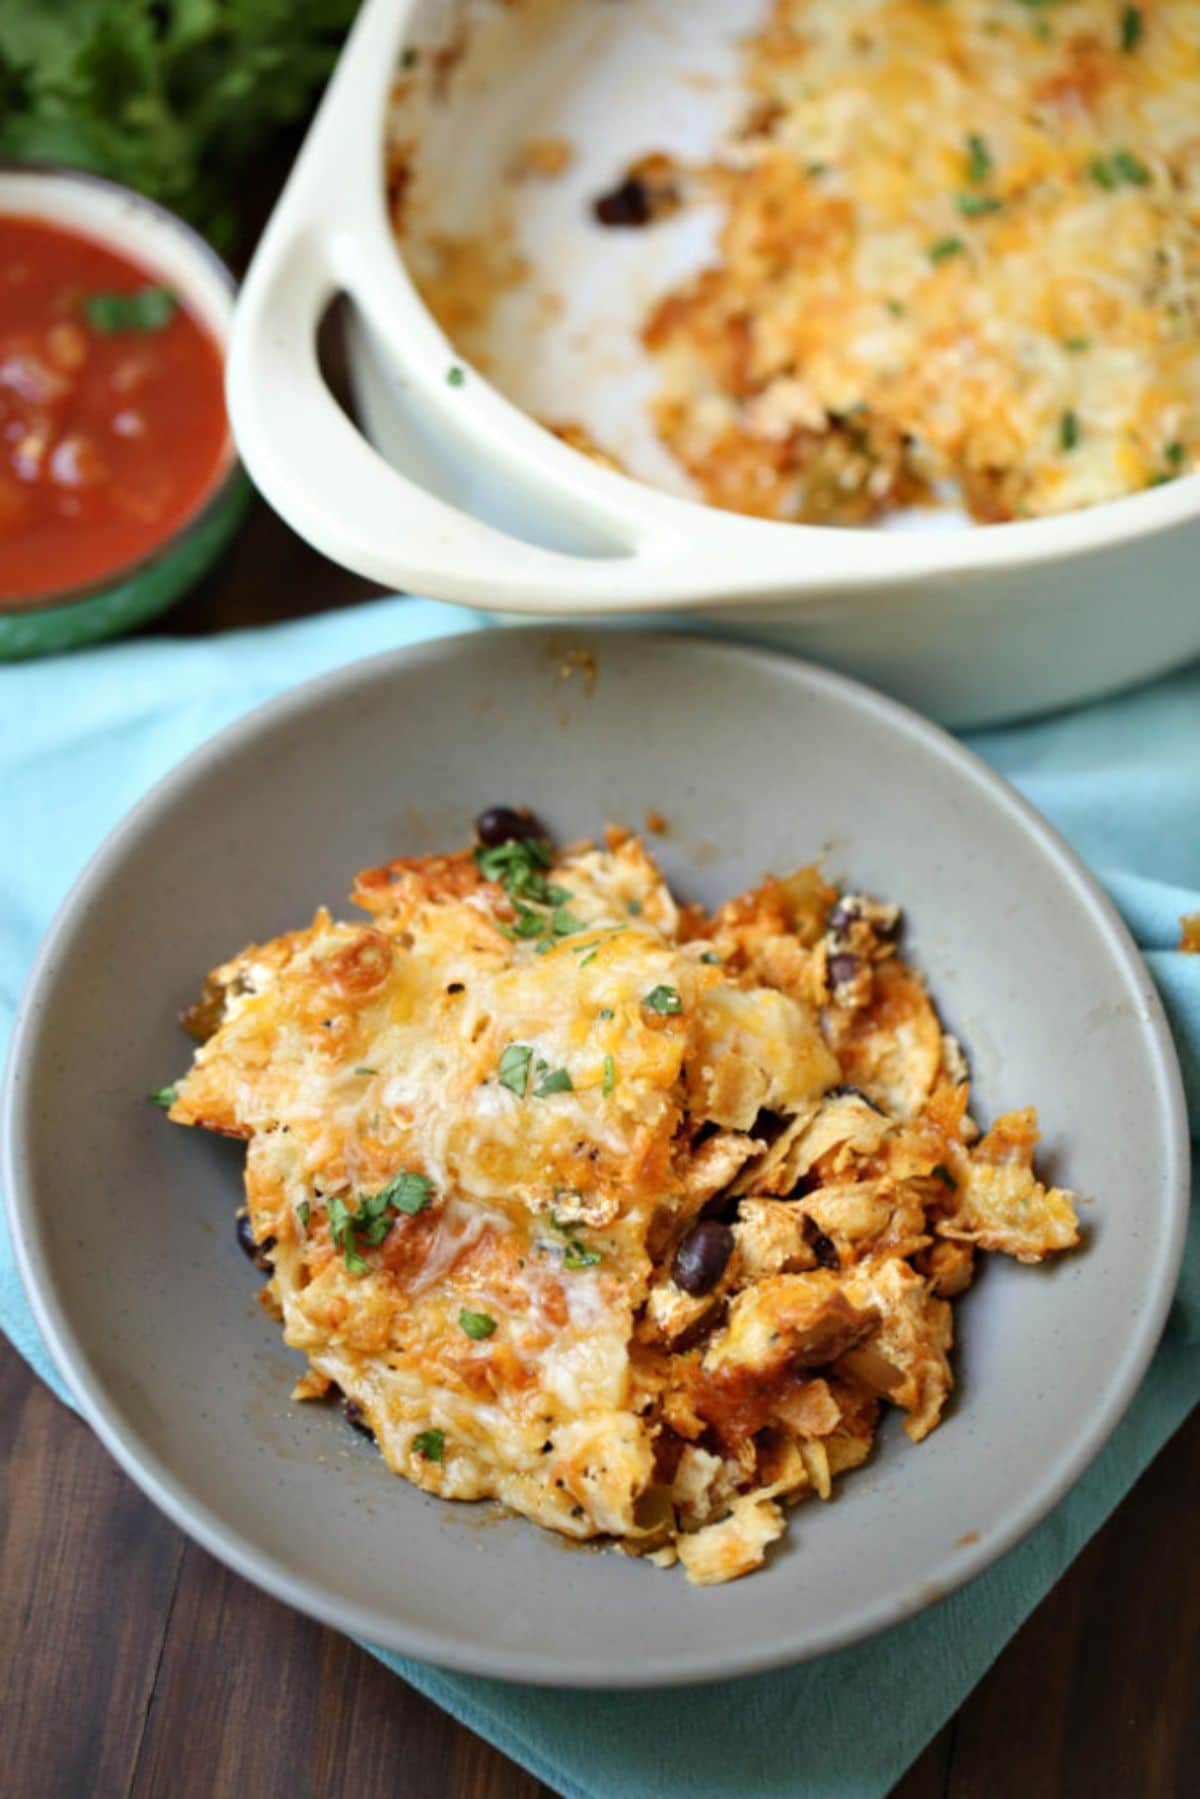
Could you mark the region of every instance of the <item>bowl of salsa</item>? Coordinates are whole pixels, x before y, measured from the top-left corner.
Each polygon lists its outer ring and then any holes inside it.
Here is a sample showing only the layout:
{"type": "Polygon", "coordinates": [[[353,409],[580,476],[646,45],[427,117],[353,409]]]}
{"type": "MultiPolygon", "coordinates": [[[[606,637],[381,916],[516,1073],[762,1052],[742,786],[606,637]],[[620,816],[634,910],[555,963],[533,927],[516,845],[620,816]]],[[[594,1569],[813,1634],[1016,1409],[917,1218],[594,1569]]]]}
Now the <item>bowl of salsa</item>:
{"type": "Polygon", "coordinates": [[[0,656],[10,658],[68,649],[126,631],[167,608],[206,570],[237,527],[249,490],[236,458],[224,404],[224,356],[235,291],[234,277],[206,243],[171,213],[108,180],[61,168],[12,166],[0,169],[0,656]]]}

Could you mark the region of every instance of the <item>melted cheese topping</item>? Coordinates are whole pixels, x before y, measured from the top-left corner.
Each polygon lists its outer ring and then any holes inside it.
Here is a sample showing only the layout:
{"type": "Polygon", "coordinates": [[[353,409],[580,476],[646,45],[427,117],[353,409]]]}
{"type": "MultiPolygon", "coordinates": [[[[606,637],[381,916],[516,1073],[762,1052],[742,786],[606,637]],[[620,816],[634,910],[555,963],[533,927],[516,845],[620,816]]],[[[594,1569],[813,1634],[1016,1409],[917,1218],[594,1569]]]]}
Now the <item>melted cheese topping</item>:
{"type": "Polygon", "coordinates": [[[334,1384],[359,1409],[393,1469],[450,1498],[493,1498],[571,1536],[607,1535],[664,1563],[679,1552],[692,1578],[706,1582],[747,1572],[782,1526],[776,1495],[828,1494],[831,1475],[867,1454],[881,1393],[908,1409],[914,1437],[932,1428],[950,1383],[948,1308],[938,1281],[967,1286],[975,1243],[1032,1258],[1075,1241],[1070,1195],[1047,1194],[1032,1175],[1033,1115],[1001,1120],[973,1155],[965,1087],[941,1076],[940,1032],[921,981],[895,957],[888,910],[860,900],[849,921],[829,912],[836,895],[812,869],[744,896],[709,920],[682,914],[642,845],[616,835],[557,857],[530,896],[485,878],[470,853],[394,863],[361,874],[354,890],[371,923],[336,922],[322,910],[309,928],[248,949],[212,974],[199,1016],[210,1031],[173,1101],[171,1118],[247,1140],[246,1199],[252,1231],[273,1264],[268,1290],[290,1344],[310,1360],[297,1394],[315,1398],[334,1384]],[[675,1254],[707,1207],[725,1216],[725,1260],[700,1295],[677,1284],[675,1254]],[[829,986],[831,955],[861,964],[852,992],[829,986]],[[863,1091],[841,1090],[848,1064],[863,1091]]]}
{"type": "Polygon", "coordinates": [[[714,172],[724,211],[719,262],[660,301],[645,335],[665,374],[655,413],[661,435],[712,503],[764,516],[857,522],[951,485],[983,521],[1052,513],[1118,497],[1183,472],[1200,458],[1200,4],[1176,0],[1126,10],[1101,0],[1035,6],[1012,0],[774,0],[765,28],[747,50],[752,106],[714,172]]]}

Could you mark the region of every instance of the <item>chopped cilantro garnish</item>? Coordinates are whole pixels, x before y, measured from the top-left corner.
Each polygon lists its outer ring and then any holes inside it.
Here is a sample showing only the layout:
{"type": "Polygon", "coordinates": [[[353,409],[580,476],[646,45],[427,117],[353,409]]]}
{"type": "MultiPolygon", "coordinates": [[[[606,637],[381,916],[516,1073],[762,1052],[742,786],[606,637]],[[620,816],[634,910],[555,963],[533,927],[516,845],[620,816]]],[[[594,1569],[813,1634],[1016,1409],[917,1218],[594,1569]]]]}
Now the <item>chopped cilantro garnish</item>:
{"type": "Polygon", "coordinates": [[[554,1070],[547,1070],[539,1079],[533,1090],[535,1097],[542,1098],[562,1092],[573,1091],[573,1083],[570,1075],[566,1068],[559,1068],[554,1070]]]}
{"type": "Polygon", "coordinates": [[[459,1324],[468,1337],[474,1340],[483,1340],[490,1336],[497,1328],[495,1319],[486,1313],[467,1310],[461,1310],[458,1317],[459,1324]]]}
{"type": "Polygon", "coordinates": [[[936,241],[929,247],[928,253],[931,261],[936,265],[961,253],[965,247],[962,239],[953,236],[949,236],[936,241]]]}
{"type": "Polygon", "coordinates": [[[407,70],[412,68],[417,64],[418,58],[418,50],[414,47],[405,47],[401,57],[401,67],[407,70]]]}
{"type": "Polygon", "coordinates": [[[1060,421],[1059,432],[1060,445],[1064,451],[1070,451],[1076,448],[1080,439],[1080,428],[1077,414],[1071,409],[1062,414],[1060,421]]]}
{"type": "Polygon", "coordinates": [[[948,1168],[943,1164],[938,1163],[931,1170],[931,1178],[937,1178],[952,1189],[957,1189],[958,1184],[948,1168]]]}
{"type": "Polygon", "coordinates": [[[513,1092],[519,1097],[524,1097],[527,1090],[532,1049],[527,1046],[515,1044],[506,1047],[500,1058],[498,1077],[500,1084],[513,1092]]]}
{"type": "Polygon", "coordinates": [[[598,952],[596,949],[592,949],[589,953],[584,955],[579,964],[580,968],[586,967],[596,959],[598,952]]]}
{"type": "Polygon", "coordinates": [[[972,184],[979,185],[986,181],[992,169],[992,158],[986,143],[982,136],[976,133],[970,133],[967,138],[967,178],[972,184]]]}
{"type": "Polygon", "coordinates": [[[570,890],[547,880],[545,872],[552,864],[551,844],[542,839],[510,839],[499,845],[475,847],[475,862],[486,879],[501,883],[516,912],[515,925],[500,924],[499,928],[511,940],[536,940],[535,953],[546,954],[554,945],[554,939],[574,935],[588,928],[567,909],[573,895],[570,890]]]}
{"type": "Polygon", "coordinates": [[[682,1001],[677,991],[668,985],[659,984],[643,997],[642,1003],[647,1009],[661,1015],[679,1014],[682,1010],[682,1001]]]}
{"type": "Polygon", "coordinates": [[[719,955],[711,951],[707,951],[702,954],[700,959],[702,963],[709,965],[721,965],[721,959],[719,955]]]}
{"type": "Polygon", "coordinates": [[[172,1084],[160,1088],[151,1093],[149,1097],[153,1103],[165,1110],[170,1108],[174,1103],[177,1097],[178,1091],[177,1085],[172,1084]]]}
{"type": "Polygon", "coordinates": [[[966,217],[976,217],[995,213],[1004,209],[1004,201],[992,195],[969,193],[960,193],[957,197],[957,205],[961,214],[966,217]]]}
{"type": "Polygon", "coordinates": [[[402,1170],[378,1195],[360,1197],[360,1206],[391,1206],[407,1215],[414,1215],[425,1209],[429,1205],[432,1195],[432,1182],[424,1175],[402,1170]]]}
{"type": "MultiPolygon", "coordinates": [[[[393,1224],[392,1209],[386,1191],[377,1194],[361,1196],[357,1212],[354,1216],[354,1232],[359,1244],[368,1247],[379,1247],[393,1224]]],[[[427,1200],[418,1198],[417,1202],[401,1208],[410,1213],[422,1210],[427,1200]]]]}
{"type": "Polygon", "coordinates": [[[302,1229],[307,1233],[309,1224],[310,1212],[310,1202],[306,1200],[298,1204],[296,1210],[299,1221],[302,1229]]]}
{"type": "Polygon", "coordinates": [[[374,1067],[366,1065],[355,1066],[353,1071],[356,1076],[373,1076],[377,1071],[374,1067]]]}
{"type": "Polygon", "coordinates": [[[570,1270],[578,1270],[597,1265],[601,1259],[599,1252],[587,1248],[575,1238],[567,1242],[564,1252],[564,1266],[570,1270]]]}
{"type": "Polygon", "coordinates": [[[535,944],[535,953],[539,955],[545,955],[558,946],[553,938],[544,938],[535,944]]]}
{"type": "Polygon", "coordinates": [[[366,1274],[368,1265],[357,1249],[355,1241],[355,1218],[339,1195],[329,1196],[326,1207],[331,1238],[335,1246],[343,1253],[346,1266],[349,1271],[356,1274],[366,1274]]]}
{"type": "Polygon", "coordinates": [[[473,852],[477,867],[486,879],[502,883],[511,897],[536,897],[541,900],[546,894],[547,885],[541,872],[549,868],[552,860],[551,847],[546,840],[538,838],[508,839],[499,845],[490,846],[478,845],[473,852]]]}
{"type": "Polygon", "coordinates": [[[1137,186],[1148,186],[1151,181],[1151,172],[1140,159],[1127,149],[1117,150],[1110,158],[1096,157],[1088,167],[1093,180],[1104,189],[1111,191],[1121,183],[1137,186]]]}
{"type": "Polygon", "coordinates": [[[1112,159],[1113,167],[1120,178],[1131,185],[1142,186],[1148,185],[1151,180],[1150,170],[1136,155],[1125,149],[1116,151],[1112,159]]]}
{"type": "Polygon", "coordinates": [[[412,1440],[412,1449],[425,1460],[439,1464],[444,1462],[445,1446],[445,1432],[440,1429],[429,1429],[416,1434],[412,1440]]]}
{"type": "Polygon", "coordinates": [[[612,1020],[615,1015],[612,1008],[607,1006],[601,1008],[598,1013],[599,1020],[607,1021],[612,1020]]]}
{"type": "Polygon", "coordinates": [[[460,365],[452,365],[447,371],[446,378],[447,384],[455,388],[463,386],[465,379],[464,371],[460,365]]]}
{"type": "Polygon", "coordinates": [[[610,1053],[604,1057],[603,1070],[602,1091],[605,1096],[612,1094],[615,1084],[615,1067],[614,1058],[610,1053]]]}
{"type": "Polygon", "coordinates": [[[1144,34],[1144,17],[1140,8],[1132,5],[1124,7],[1121,19],[1120,36],[1120,47],[1126,53],[1132,53],[1138,46],[1144,34]]]}
{"type": "Polygon", "coordinates": [[[1069,353],[1082,353],[1091,348],[1091,339],[1084,337],[1074,337],[1063,340],[1063,346],[1069,353]]]}
{"type": "Polygon", "coordinates": [[[514,938],[528,939],[541,937],[545,929],[545,920],[542,915],[519,902],[515,902],[517,917],[516,925],[510,929],[514,938]]]}
{"type": "Polygon", "coordinates": [[[400,1171],[384,1188],[373,1194],[359,1194],[357,1209],[352,1212],[340,1196],[331,1196],[325,1203],[332,1241],[342,1251],[347,1269],[354,1274],[366,1274],[368,1267],[361,1249],[378,1247],[391,1229],[397,1214],[415,1215],[429,1206],[432,1194],[432,1182],[425,1176],[409,1171],[400,1171]]]}
{"type": "Polygon", "coordinates": [[[627,903],[627,910],[630,915],[639,916],[643,913],[643,902],[637,898],[631,898],[627,903]]]}
{"type": "Polygon", "coordinates": [[[898,318],[905,316],[906,309],[901,302],[893,298],[888,298],[885,303],[886,308],[891,315],[898,318]]]}
{"type": "Polygon", "coordinates": [[[1163,454],[1166,467],[1156,472],[1150,479],[1148,485],[1154,487],[1171,482],[1182,472],[1186,453],[1184,444],[1179,441],[1173,441],[1165,447],[1163,454]]]}
{"type": "Polygon", "coordinates": [[[84,320],[92,330],[102,335],[126,332],[149,334],[161,330],[171,321],[178,309],[178,302],[170,290],[159,286],[145,286],[133,292],[99,292],[86,297],[82,307],[84,320]]]}

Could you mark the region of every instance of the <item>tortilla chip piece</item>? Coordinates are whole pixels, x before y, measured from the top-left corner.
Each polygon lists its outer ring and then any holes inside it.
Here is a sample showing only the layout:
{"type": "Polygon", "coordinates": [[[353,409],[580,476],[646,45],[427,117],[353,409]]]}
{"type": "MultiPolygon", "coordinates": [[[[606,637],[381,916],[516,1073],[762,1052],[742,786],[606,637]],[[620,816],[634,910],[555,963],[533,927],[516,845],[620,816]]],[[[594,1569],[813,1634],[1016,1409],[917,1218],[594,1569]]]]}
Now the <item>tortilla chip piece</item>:
{"type": "Polygon", "coordinates": [[[735,1244],[728,1271],[731,1286],[741,1287],[779,1273],[804,1271],[816,1268],[816,1257],[806,1238],[804,1213],[795,1203],[768,1198],[742,1199],[733,1229],[735,1244]]]}
{"type": "Polygon", "coordinates": [[[942,1060],[942,1031],[920,975],[897,959],[874,964],[874,994],[868,1006],[841,1019],[832,1014],[837,1032],[833,1046],[840,1060],[845,1079],[862,1090],[896,1119],[911,1119],[918,1113],[940,1076],[942,1060]]]}
{"type": "Polygon", "coordinates": [[[936,1226],[939,1235],[1006,1253],[1025,1263],[1037,1263],[1049,1254],[1072,1248],[1080,1241],[1073,1193],[1040,1184],[1032,1169],[1032,1155],[1038,1138],[1036,1109],[1028,1108],[1003,1115],[976,1146],[960,1176],[952,1207],[936,1226]]]}
{"type": "Polygon", "coordinates": [[[733,1302],[725,1328],[714,1335],[703,1361],[703,1374],[710,1379],[736,1374],[763,1373],[784,1366],[816,1366],[833,1360],[871,1329],[877,1316],[870,1296],[860,1306],[838,1278],[826,1270],[773,1276],[744,1291],[733,1302]]]}
{"type": "Polygon", "coordinates": [[[693,1534],[680,1536],[677,1543],[679,1559],[690,1583],[699,1585],[716,1584],[739,1578],[762,1565],[768,1545],[781,1535],[785,1527],[785,1516],[780,1506],[773,1501],[749,1495],[736,1501],[728,1517],[693,1534]]]}
{"type": "Polygon", "coordinates": [[[891,1259],[854,1268],[845,1278],[845,1289],[855,1306],[876,1308],[881,1321],[871,1340],[843,1358],[843,1366],[909,1413],[905,1429],[914,1442],[920,1441],[937,1425],[944,1402],[954,1385],[947,1353],[953,1341],[952,1311],[947,1301],[934,1297],[927,1283],[906,1262],[891,1259]]]}

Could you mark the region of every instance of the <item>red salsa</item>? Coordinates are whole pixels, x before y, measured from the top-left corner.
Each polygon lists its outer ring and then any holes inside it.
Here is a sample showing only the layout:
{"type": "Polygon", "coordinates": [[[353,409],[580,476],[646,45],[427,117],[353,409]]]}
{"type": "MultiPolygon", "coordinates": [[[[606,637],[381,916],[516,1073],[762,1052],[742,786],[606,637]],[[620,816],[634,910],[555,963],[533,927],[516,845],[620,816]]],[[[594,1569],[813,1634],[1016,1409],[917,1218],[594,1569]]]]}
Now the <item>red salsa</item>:
{"type": "Polygon", "coordinates": [[[196,512],[217,484],[229,457],[221,352],[212,336],[153,273],[85,236],[33,218],[0,215],[0,600],[30,598],[96,582],[146,555],[196,512]]]}

